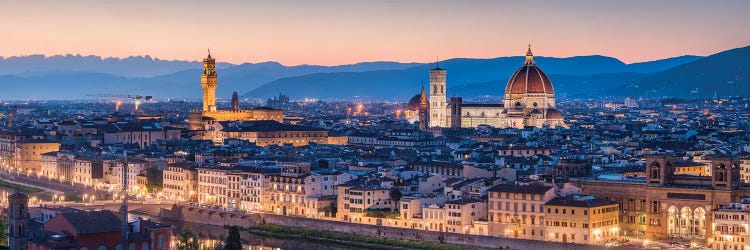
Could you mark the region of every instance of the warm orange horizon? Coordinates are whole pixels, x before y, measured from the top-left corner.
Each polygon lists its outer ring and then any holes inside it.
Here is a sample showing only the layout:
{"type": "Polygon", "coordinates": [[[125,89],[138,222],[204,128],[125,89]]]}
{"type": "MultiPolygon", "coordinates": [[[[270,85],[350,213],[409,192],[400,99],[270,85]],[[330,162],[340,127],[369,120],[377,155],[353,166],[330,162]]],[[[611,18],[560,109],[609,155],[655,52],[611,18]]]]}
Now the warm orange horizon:
{"type": "Polygon", "coordinates": [[[276,1],[265,3],[235,1],[217,2],[149,2],[145,1],[105,3],[93,1],[64,2],[52,1],[4,3],[5,14],[0,18],[3,24],[5,38],[0,40],[0,56],[5,57],[37,54],[50,55],[76,54],[109,57],[123,57],[145,55],[166,60],[201,60],[209,47],[218,61],[234,63],[276,61],[286,65],[312,64],[335,65],[369,61],[430,62],[436,58],[488,58],[523,55],[530,42],[536,55],[552,57],[603,55],[617,58],[627,63],[655,60],[683,55],[708,55],[725,50],[750,45],[750,31],[744,26],[750,22],[750,1],[641,1],[619,2],[584,1],[503,1],[329,1],[311,2],[276,1]]]}

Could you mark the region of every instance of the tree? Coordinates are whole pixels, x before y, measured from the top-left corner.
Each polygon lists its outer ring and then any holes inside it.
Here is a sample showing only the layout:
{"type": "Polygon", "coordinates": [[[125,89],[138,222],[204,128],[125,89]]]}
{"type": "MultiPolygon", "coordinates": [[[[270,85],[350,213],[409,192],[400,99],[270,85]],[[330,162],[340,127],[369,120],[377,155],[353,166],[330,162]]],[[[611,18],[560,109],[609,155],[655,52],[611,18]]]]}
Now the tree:
{"type": "Polygon", "coordinates": [[[402,194],[401,189],[395,186],[391,188],[389,194],[390,199],[394,201],[394,202],[398,202],[403,196],[403,192],[402,194]]]}
{"type": "Polygon", "coordinates": [[[242,244],[240,236],[239,226],[234,225],[236,226],[230,226],[229,229],[229,234],[224,244],[224,250],[242,250],[242,244]]]}
{"type": "Polygon", "coordinates": [[[178,250],[199,250],[199,244],[198,239],[195,234],[193,234],[190,230],[186,229],[184,230],[183,230],[178,239],[176,246],[178,250]]]}
{"type": "Polygon", "coordinates": [[[154,168],[148,168],[146,169],[147,185],[148,191],[153,193],[157,192],[162,188],[163,184],[163,170],[161,170],[154,168]]]}
{"type": "Polygon", "coordinates": [[[8,246],[8,237],[6,236],[8,233],[8,226],[5,220],[0,220],[0,246],[8,246]]]}

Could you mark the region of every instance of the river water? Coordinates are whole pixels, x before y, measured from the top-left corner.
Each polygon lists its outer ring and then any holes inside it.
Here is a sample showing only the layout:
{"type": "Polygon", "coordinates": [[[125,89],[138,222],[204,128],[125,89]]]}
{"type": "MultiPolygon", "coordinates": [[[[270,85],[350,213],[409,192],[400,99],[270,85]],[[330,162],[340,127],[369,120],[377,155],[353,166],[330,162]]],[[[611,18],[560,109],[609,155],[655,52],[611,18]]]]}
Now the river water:
{"type": "MultiPolygon", "coordinates": [[[[344,250],[363,249],[350,246],[325,242],[325,243],[312,241],[284,239],[269,237],[250,233],[246,231],[241,231],[241,238],[243,242],[243,249],[248,250],[294,250],[321,249],[344,250]]],[[[172,241],[176,242],[182,230],[189,230],[199,237],[200,249],[214,249],[214,247],[223,243],[229,231],[223,227],[196,223],[172,221],[146,215],[130,214],[131,219],[141,217],[167,224],[173,225],[174,231],[172,241]]]]}

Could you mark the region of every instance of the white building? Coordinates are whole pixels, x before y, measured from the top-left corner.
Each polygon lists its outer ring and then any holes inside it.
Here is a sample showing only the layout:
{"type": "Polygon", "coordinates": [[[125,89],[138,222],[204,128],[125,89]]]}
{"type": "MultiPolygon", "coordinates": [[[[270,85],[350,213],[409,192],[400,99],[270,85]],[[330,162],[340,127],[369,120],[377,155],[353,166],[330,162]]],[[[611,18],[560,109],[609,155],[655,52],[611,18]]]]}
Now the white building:
{"type": "Polygon", "coordinates": [[[750,232],[749,228],[750,222],[750,197],[744,197],[741,203],[733,203],[729,205],[721,207],[713,211],[713,235],[707,240],[713,250],[750,250],[750,232]]]}

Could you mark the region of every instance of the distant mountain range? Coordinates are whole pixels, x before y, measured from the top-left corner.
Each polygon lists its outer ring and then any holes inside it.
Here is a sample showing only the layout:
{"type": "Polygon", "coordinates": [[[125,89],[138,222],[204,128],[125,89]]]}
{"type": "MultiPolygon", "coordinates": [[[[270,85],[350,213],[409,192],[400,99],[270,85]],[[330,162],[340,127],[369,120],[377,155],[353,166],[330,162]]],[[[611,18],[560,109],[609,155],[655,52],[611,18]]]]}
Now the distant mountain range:
{"type": "Polygon", "coordinates": [[[619,87],[613,92],[627,95],[657,97],[665,96],[688,97],[735,96],[750,96],[750,46],[722,52],[697,60],[674,67],[667,70],[647,75],[641,79],[619,87]]]}
{"type": "MultiPolygon", "coordinates": [[[[717,95],[750,95],[750,46],[726,51],[706,57],[684,56],[640,63],[626,64],[617,59],[603,56],[582,56],[565,58],[535,57],[537,64],[550,76],[557,94],[563,97],[632,96],[655,96],[700,97],[717,95]]],[[[198,98],[202,95],[199,83],[201,71],[201,61],[166,61],[144,56],[120,59],[68,55],[51,57],[37,56],[0,58],[0,99],[68,99],[89,98],[87,94],[120,93],[151,95],[157,98],[198,98]]],[[[229,98],[232,91],[242,92],[246,98],[266,98],[283,93],[293,98],[348,99],[364,97],[398,99],[404,100],[418,93],[421,83],[428,84],[428,70],[435,67],[434,63],[367,62],[348,65],[332,66],[305,65],[285,66],[275,62],[237,64],[218,64],[219,84],[217,95],[221,98],[229,98]]],[[[439,62],[439,66],[448,70],[448,95],[464,97],[502,96],[506,80],[523,63],[523,57],[499,57],[490,59],[457,58],[439,62]]]]}
{"type": "MultiPolygon", "coordinates": [[[[162,60],[148,56],[133,56],[125,58],[104,58],[92,55],[88,56],[76,55],[69,54],[52,56],[36,55],[0,58],[0,75],[21,75],[26,76],[51,75],[68,72],[91,72],[109,74],[118,76],[133,77],[151,77],[161,75],[170,74],[179,71],[198,68],[202,67],[202,61],[194,61],[162,60]]],[[[217,68],[225,68],[234,65],[227,63],[218,63],[217,68]]]]}
{"type": "MultiPolygon", "coordinates": [[[[320,98],[347,98],[355,96],[362,97],[407,99],[418,92],[422,83],[429,84],[428,71],[437,66],[431,63],[400,70],[390,70],[358,72],[319,73],[293,77],[282,78],[263,85],[245,94],[249,97],[267,97],[283,93],[295,98],[311,97],[320,98]]],[[[566,58],[535,57],[536,62],[551,78],[558,94],[590,94],[602,91],[607,88],[631,83],[647,74],[665,70],[702,58],[697,56],[685,56],[635,64],[626,64],[614,58],[602,56],[579,56],[566,58]]],[[[524,56],[487,59],[452,59],[439,62],[440,67],[448,70],[448,96],[474,97],[481,96],[502,96],[507,78],[523,64],[524,56]]]]}

